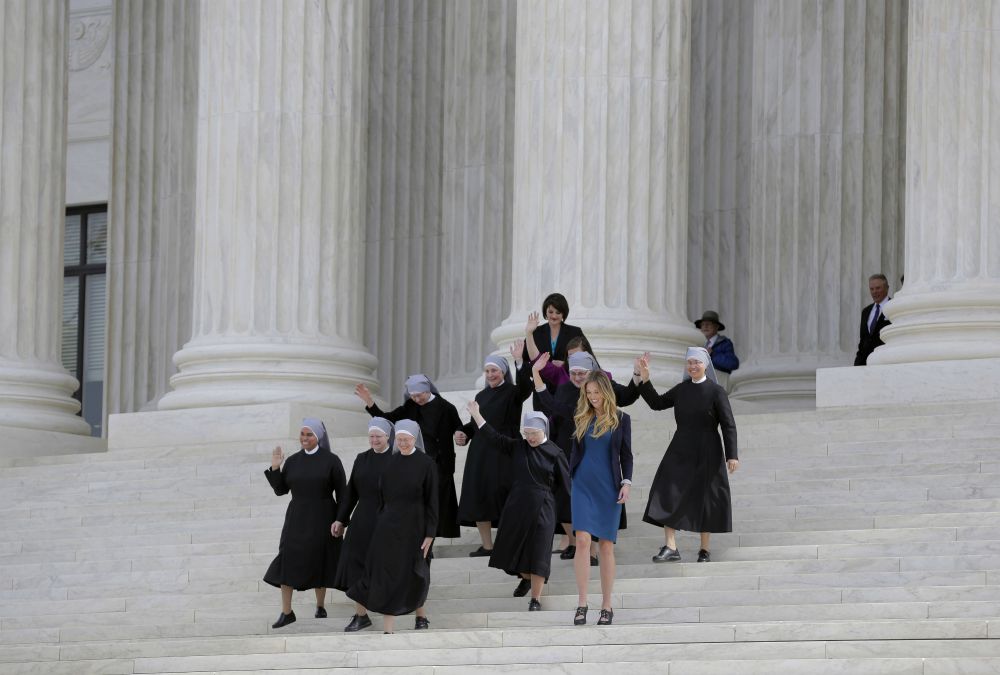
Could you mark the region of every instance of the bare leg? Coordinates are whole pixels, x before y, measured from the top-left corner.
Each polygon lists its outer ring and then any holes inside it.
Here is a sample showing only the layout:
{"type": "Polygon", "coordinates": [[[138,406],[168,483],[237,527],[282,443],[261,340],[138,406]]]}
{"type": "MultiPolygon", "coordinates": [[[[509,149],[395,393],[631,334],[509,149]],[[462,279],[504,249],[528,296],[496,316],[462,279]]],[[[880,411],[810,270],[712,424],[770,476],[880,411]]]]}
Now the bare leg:
{"type": "Polygon", "coordinates": [[[390,633],[394,633],[394,628],[395,616],[391,615],[383,615],[383,626],[384,632],[390,633]]]}
{"type": "Polygon", "coordinates": [[[318,608],[324,607],[325,601],[326,592],[327,588],[314,588],[316,599],[316,604],[318,608]]]}
{"type": "Polygon", "coordinates": [[[710,551],[710,532],[700,532],[701,545],[701,549],[706,551],[710,551]]]}
{"type": "Polygon", "coordinates": [[[425,608],[422,606],[416,609],[416,616],[426,618],[427,614],[425,608]]]}
{"type": "Polygon", "coordinates": [[[292,610],[291,605],[293,591],[292,587],[285,585],[281,585],[281,594],[282,614],[290,614],[292,610]]]}
{"type": "Polygon", "coordinates": [[[359,603],[355,603],[356,614],[359,616],[367,616],[367,610],[364,606],[359,603]]]}
{"type": "Polygon", "coordinates": [[[599,543],[600,571],[601,586],[602,592],[602,609],[611,609],[611,595],[613,590],[615,577],[615,565],[614,544],[610,541],[602,539],[599,543]]]}
{"type": "Polygon", "coordinates": [[[597,542],[591,541],[589,552],[591,557],[598,557],[598,546],[597,542]]]}
{"type": "Polygon", "coordinates": [[[576,536],[576,550],[574,560],[574,568],[578,591],[578,606],[586,606],[590,569],[590,552],[591,535],[587,532],[577,531],[576,536]]]}
{"type": "Polygon", "coordinates": [[[664,527],[665,537],[665,542],[668,547],[675,550],[677,549],[675,537],[676,533],[675,529],[667,527],[664,527]]]}
{"type": "Polygon", "coordinates": [[[530,575],[531,587],[531,595],[533,599],[538,600],[540,599],[544,586],[545,580],[543,576],[532,574],[530,575]]]}
{"type": "Polygon", "coordinates": [[[487,550],[492,550],[493,546],[491,527],[491,522],[486,521],[476,523],[477,528],[482,541],[482,547],[487,550]]]}

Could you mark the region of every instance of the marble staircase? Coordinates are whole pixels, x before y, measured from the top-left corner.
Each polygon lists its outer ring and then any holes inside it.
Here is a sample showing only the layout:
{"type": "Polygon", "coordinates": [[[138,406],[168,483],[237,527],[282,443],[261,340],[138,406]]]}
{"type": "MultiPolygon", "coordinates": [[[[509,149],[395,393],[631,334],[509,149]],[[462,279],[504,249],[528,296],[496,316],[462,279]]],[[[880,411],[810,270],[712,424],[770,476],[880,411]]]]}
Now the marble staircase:
{"type": "MultiPolygon", "coordinates": [[[[695,534],[679,537],[684,562],[658,565],[649,560],[662,542],[662,533],[640,521],[647,488],[673,428],[669,415],[637,415],[634,438],[636,488],[628,508],[630,525],[618,541],[614,626],[571,626],[576,597],[571,564],[556,559],[540,612],[527,613],[527,599],[510,597],[515,581],[468,554],[479,540],[471,528],[460,539],[437,541],[428,609],[433,630],[414,633],[410,617],[401,618],[396,635],[341,633],[353,609],[340,592],[328,593],[328,620],[312,620],[312,593],[295,594],[298,623],[276,632],[268,627],[279,611],[277,591],[259,580],[275,550],[287,498],[275,498],[263,477],[272,444],[171,447],[7,460],[0,473],[0,673],[301,673],[332,672],[416,673],[515,672],[706,674],[727,673],[1000,673],[1000,464],[1000,401],[970,404],[739,415],[741,468],[733,477],[734,533],[713,537],[713,563],[693,563],[698,544],[695,534]]],[[[333,445],[347,466],[365,445],[364,438],[339,438],[333,445]]],[[[597,570],[593,570],[591,607],[600,606],[597,570]]]]}

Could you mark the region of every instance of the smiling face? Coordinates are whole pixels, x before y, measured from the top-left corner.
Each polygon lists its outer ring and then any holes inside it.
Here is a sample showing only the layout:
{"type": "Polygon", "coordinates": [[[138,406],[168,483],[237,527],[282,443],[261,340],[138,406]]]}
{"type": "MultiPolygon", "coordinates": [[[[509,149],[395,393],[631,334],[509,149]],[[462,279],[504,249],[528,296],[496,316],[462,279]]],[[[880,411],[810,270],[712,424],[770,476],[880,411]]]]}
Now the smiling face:
{"type": "Polygon", "coordinates": [[[537,447],[543,443],[545,439],[544,431],[539,429],[524,428],[522,434],[530,447],[537,447]]]}
{"type": "Polygon", "coordinates": [[[308,451],[314,450],[318,445],[318,439],[310,428],[304,426],[300,431],[300,443],[301,447],[308,451]]]}
{"type": "Polygon", "coordinates": [[[553,304],[546,307],[545,313],[546,319],[552,328],[556,328],[561,325],[564,319],[563,315],[553,304]]]}
{"type": "Polygon", "coordinates": [[[699,380],[705,376],[706,365],[697,359],[691,358],[686,361],[686,370],[693,380],[699,380]]]}
{"type": "Polygon", "coordinates": [[[604,406],[604,395],[596,382],[589,382],[586,386],[586,397],[591,407],[598,411],[602,410],[604,406]]]}
{"type": "Polygon", "coordinates": [[[432,396],[431,392],[421,392],[419,393],[411,394],[409,398],[413,401],[419,405],[423,406],[430,401],[432,396]]]}
{"type": "Polygon", "coordinates": [[[368,433],[368,439],[371,448],[378,452],[384,451],[388,446],[388,435],[379,429],[371,429],[368,433]]]}
{"type": "Polygon", "coordinates": [[[489,387],[496,387],[503,383],[504,379],[504,375],[502,370],[498,366],[490,364],[484,368],[484,373],[486,382],[489,387]]]}
{"type": "Polygon", "coordinates": [[[877,278],[869,280],[869,291],[872,298],[873,302],[881,304],[883,300],[887,297],[888,291],[888,285],[886,281],[877,278]]]}
{"type": "Polygon", "coordinates": [[[588,376],[591,371],[578,369],[571,369],[569,372],[570,381],[578,388],[582,387],[588,376]]]}
{"type": "Polygon", "coordinates": [[[396,438],[396,448],[404,455],[411,455],[415,448],[415,438],[409,434],[404,432],[402,433],[397,433],[396,438]]]}

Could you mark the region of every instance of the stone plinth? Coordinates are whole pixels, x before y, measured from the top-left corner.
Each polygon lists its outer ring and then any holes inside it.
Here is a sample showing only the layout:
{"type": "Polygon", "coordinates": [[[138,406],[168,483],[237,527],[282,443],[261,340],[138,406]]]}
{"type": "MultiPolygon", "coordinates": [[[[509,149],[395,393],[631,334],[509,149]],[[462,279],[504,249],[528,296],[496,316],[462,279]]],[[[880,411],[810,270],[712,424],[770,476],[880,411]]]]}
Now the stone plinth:
{"type": "Polygon", "coordinates": [[[872,406],[894,406],[903,407],[913,404],[929,404],[980,401],[1000,401],[1000,358],[962,360],[818,369],[816,379],[816,404],[817,408],[872,406]]]}

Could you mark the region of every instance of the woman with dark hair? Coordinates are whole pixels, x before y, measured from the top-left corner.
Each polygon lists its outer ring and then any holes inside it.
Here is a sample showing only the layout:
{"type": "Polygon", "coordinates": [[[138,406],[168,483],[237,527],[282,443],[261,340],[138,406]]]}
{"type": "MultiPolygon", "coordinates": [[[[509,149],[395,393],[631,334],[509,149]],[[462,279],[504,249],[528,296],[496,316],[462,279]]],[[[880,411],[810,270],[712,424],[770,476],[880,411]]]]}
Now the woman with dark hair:
{"type": "Polygon", "coordinates": [[[284,459],[281,446],[273,448],[271,467],[264,474],[276,495],[281,496],[291,492],[292,496],[287,508],[277,554],[264,575],[264,582],[281,589],[281,614],[271,628],[279,628],[297,621],[291,606],[293,590],[303,591],[314,588],[316,600],[316,618],[326,618],[325,602],[326,588],[335,584],[341,541],[330,534],[336,518],[339,501],[343,500],[346,480],[342,462],[331,450],[325,426],[320,419],[305,417],[300,430],[301,450],[284,459]]]}
{"type": "MultiPolygon", "coordinates": [[[[559,293],[552,293],[546,297],[542,304],[542,315],[545,319],[545,323],[538,325],[538,313],[533,313],[529,318],[529,330],[526,334],[526,340],[532,342],[540,353],[548,353],[552,361],[558,366],[562,366],[567,357],[567,343],[573,338],[584,334],[579,327],[564,323],[569,314],[569,306],[565,297],[559,293]],[[531,316],[534,319],[534,328],[530,327],[531,316]]],[[[522,358],[527,361],[529,357],[527,347],[522,358]]]]}
{"type": "MultiPolygon", "coordinates": [[[[333,587],[345,592],[363,575],[369,547],[376,520],[378,508],[378,491],[381,475],[389,460],[394,440],[394,428],[391,422],[381,417],[373,417],[369,425],[368,434],[370,449],[355,458],[345,497],[340,504],[337,520],[333,524],[331,531],[334,537],[341,537],[347,529],[333,587]]],[[[350,622],[345,628],[345,632],[356,632],[372,625],[366,607],[356,602],[355,613],[350,622]]]]}
{"type": "MultiPolygon", "coordinates": [[[[454,434],[455,444],[463,446],[470,442],[465,464],[458,513],[460,525],[477,527],[481,538],[481,545],[470,557],[489,556],[493,551],[492,528],[498,524],[510,486],[510,460],[491,436],[478,434],[479,427],[472,421],[454,434]]],[[[516,342],[510,349],[518,371],[516,384],[506,357],[489,355],[484,362],[485,387],[475,397],[483,416],[501,436],[517,437],[523,404],[533,390],[530,375],[520,370],[522,363],[519,358],[525,345],[516,342]]]]}

